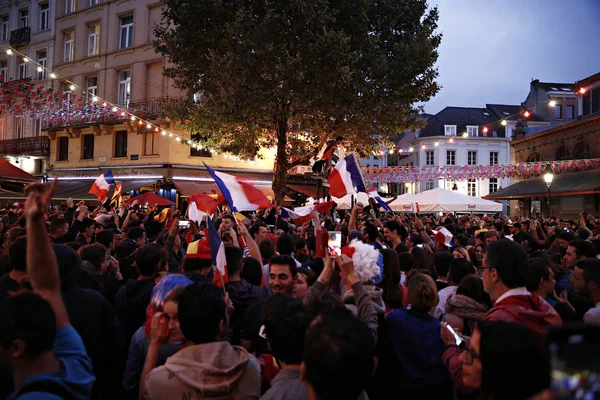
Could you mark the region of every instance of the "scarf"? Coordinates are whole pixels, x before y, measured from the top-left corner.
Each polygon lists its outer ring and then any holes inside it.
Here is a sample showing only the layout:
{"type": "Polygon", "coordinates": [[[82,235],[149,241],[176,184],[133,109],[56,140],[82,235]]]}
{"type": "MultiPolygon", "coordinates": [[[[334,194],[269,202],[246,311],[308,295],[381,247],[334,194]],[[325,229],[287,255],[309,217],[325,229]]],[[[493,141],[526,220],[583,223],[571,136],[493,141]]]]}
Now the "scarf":
{"type": "Polygon", "coordinates": [[[488,307],[465,295],[458,295],[455,297],[450,299],[447,304],[446,309],[447,313],[451,313],[466,320],[475,321],[481,321],[488,310],[488,307]]]}

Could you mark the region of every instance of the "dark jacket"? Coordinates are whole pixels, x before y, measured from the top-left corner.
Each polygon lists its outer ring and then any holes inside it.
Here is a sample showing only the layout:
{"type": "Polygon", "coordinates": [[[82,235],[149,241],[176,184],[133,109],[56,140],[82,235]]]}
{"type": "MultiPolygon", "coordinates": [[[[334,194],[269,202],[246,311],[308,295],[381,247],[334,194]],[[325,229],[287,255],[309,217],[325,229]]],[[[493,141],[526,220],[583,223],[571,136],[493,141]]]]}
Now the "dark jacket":
{"type": "Polygon", "coordinates": [[[131,280],[119,289],[115,298],[115,305],[116,313],[122,325],[126,344],[130,342],[133,335],[143,324],[146,319],[146,310],[150,302],[152,291],[155,285],[154,279],[143,279],[141,280],[131,280]]]}
{"type": "Polygon", "coordinates": [[[226,284],[226,289],[234,306],[234,311],[230,319],[230,326],[233,331],[233,337],[232,344],[237,345],[239,343],[243,317],[248,307],[258,300],[265,298],[266,296],[265,292],[259,287],[251,284],[243,279],[239,281],[230,282],[226,284]]]}
{"type": "Polygon", "coordinates": [[[86,348],[87,353],[91,359],[94,371],[97,377],[93,390],[92,399],[105,399],[118,398],[121,392],[122,368],[125,357],[121,327],[112,307],[102,294],[93,290],[79,288],[78,282],[81,268],[80,260],[74,250],[64,245],[54,244],[53,247],[56,254],[60,272],[62,296],[69,316],[70,321],[81,337],[86,348]]]}
{"type": "Polygon", "coordinates": [[[75,219],[71,225],[68,231],[64,235],[57,237],[52,237],[51,239],[53,243],[56,243],[63,244],[71,242],[75,240],[80,230],[81,222],[77,219],[75,219]]]}

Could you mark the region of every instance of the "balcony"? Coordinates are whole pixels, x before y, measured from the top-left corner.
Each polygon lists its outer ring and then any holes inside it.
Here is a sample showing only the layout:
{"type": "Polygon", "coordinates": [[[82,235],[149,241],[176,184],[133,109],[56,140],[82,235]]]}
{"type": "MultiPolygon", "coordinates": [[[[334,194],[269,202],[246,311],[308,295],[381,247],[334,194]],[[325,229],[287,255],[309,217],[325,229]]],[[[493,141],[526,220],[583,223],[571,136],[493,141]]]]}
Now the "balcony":
{"type": "Polygon", "coordinates": [[[19,29],[11,31],[10,38],[10,46],[16,48],[21,47],[30,43],[31,37],[31,28],[27,27],[24,27],[19,29]]]}
{"type": "Polygon", "coordinates": [[[46,136],[39,136],[37,137],[31,137],[18,139],[4,140],[0,140],[0,154],[5,155],[12,155],[16,156],[20,155],[31,156],[49,156],[50,152],[50,139],[46,136]]]}
{"type": "Polygon", "coordinates": [[[142,116],[145,118],[149,118],[165,116],[165,108],[173,103],[178,99],[167,97],[161,97],[159,98],[154,98],[138,100],[130,102],[128,108],[130,110],[137,115],[142,116]]]}

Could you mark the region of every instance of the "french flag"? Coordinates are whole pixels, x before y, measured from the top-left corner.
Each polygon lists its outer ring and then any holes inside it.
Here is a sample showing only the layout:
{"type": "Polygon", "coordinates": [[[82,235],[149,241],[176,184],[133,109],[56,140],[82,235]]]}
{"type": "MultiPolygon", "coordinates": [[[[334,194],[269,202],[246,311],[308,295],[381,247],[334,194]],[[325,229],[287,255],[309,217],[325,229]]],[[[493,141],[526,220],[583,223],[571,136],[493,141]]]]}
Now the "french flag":
{"type": "Polygon", "coordinates": [[[200,222],[203,216],[207,215],[211,216],[215,213],[217,206],[217,200],[208,195],[200,193],[192,194],[188,199],[188,217],[196,222],[200,222]]]}
{"type": "Polygon", "coordinates": [[[228,282],[228,278],[226,260],[225,249],[222,241],[210,217],[207,221],[209,246],[211,251],[212,264],[214,269],[213,284],[221,288],[228,282]]]}
{"type": "Polygon", "coordinates": [[[371,189],[367,193],[369,197],[369,198],[373,198],[383,209],[389,212],[392,212],[392,210],[384,200],[378,195],[376,186],[371,189]]]}
{"type": "Polygon", "coordinates": [[[259,209],[265,209],[273,206],[264,193],[255,187],[250,183],[242,180],[232,175],[217,171],[204,164],[222,193],[234,214],[240,211],[255,211],[259,209]]]}
{"type": "Polygon", "coordinates": [[[333,197],[341,198],[348,194],[353,194],[366,191],[364,181],[358,160],[355,154],[351,154],[338,162],[327,179],[330,187],[329,192],[333,197]]]}
{"type": "Polygon", "coordinates": [[[324,214],[332,209],[335,203],[334,201],[331,201],[323,203],[319,203],[315,205],[302,207],[298,207],[293,209],[282,207],[282,216],[285,218],[289,218],[293,219],[296,225],[300,225],[306,222],[310,221],[310,213],[314,210],[320,214],[324,214]]]}
{"type": "Polygon", "coordinates": [[[107,198],[108,193],[111,185],[115,183],[111,170],[110,169],[106,171],[96,179],[88,193],[95,195],[100,203],[103,203],[107,198]]]}
{"type": "Polygon", "coordinates": [[[436,240],[447,247],[454,247],[455,245],[452,233],[445,228],[446,227],[441,227],[436,233],[434,230],[434,236],[436,240]]]}

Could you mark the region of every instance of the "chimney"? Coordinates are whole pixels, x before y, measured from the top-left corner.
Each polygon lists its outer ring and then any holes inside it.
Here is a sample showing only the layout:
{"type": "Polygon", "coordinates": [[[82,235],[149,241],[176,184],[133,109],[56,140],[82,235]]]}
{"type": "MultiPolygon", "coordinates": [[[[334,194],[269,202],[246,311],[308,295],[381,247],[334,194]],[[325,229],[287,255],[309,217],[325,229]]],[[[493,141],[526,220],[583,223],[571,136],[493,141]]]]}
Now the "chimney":
{"type": "Polygon", "coordinates": [[[518,120],[515,126],[513,133],[513,138],[516,140],[524,138],[526,133],[527,126],[527,122],[525,118],[524,117],[524,113],[526,110],[524,103],[521,103],[521,107],[518,120]]]}

